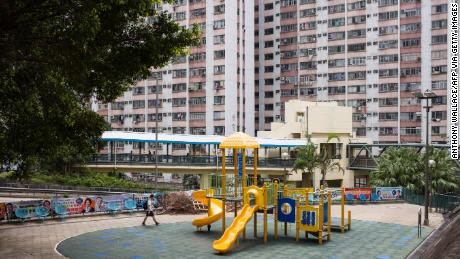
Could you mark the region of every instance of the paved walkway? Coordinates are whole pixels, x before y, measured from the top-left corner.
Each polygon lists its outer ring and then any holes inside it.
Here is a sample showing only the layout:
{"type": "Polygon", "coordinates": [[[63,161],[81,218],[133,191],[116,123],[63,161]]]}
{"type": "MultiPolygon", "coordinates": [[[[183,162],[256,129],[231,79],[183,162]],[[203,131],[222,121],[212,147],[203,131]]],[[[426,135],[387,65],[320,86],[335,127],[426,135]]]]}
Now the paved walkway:
{"type": "MultiPolygon", "coordinates": [[[[113,216],[84,217],[80,218],[66,219],[62,221],[31,222],[22,224],[0,224],[0,258],[62,258],[54,250],[56,245],[61,241],[67,238],[94,231],[115,228],[119,231],[126,231],[120,228],[139,226],[143,218],[143,214],[124,214],[113,217],[113,216]]],[[[352,219],[366,220],[371,222],[358,221],[352,225],[364,224],[362,229],[363,231],[369,227],[368,225],[380,225],[391,226],[388,224],[375,224],[375,222],[384,222],[396,224],[406,225],[407,229],[403,226],[397,226],[390,228],[396,231],[399,229],[406,229],[406,234],[400,233],[399,237],[386,237],[400,243],[413,242],[413,227],[408,227],[417,225],[416,216],[419,206],[404,204],[384,204],[380,205],[361,205],[347,206],[346,210],[352,209],[352,219]],[[404,241],[397,239],[405,237],[404,241]],[[410,236],[411,240],[406,240],[410,236]]],[[[194,229],[189,222],[194,218],[203,216],[201,215],[159,215],[158,220],[163,224],[157,228],[153,227],[143,228],[135,228],[133,229],[150,230],[154,231],[162,229],[164,236],[169,235],[173,237],[175,233],[180,234],[177,230],[187,231],[188,235],[195,235],[194,229]],[[167,223],[175,223],[177,222],[187,222],[183,224],[164,224],[167,223]]],[[[442,220],[442,217],[438,214],[432,214],[430,221],[436,228],[442,220]]],[[[207,235],[204,242],[207,248],[210,248],[214,236],[207,235]]],[[[344,238],[350,238],[354,233],[359,234],[356,230],[341,236],[344,238]]],[[[334,206],[332,210],[333,216],[339,215],[340,209],[334,206]]],[[[365,232],[361,232],[361,237],[372,243],[365,232]]],[[[219,224],[215,224],[213,230],[217,231],[219,224]]],[[[430,229],[424,231],[425,235],[429,233],[430,229]]],[[[333,238],[340,237],[337,233],[333,238]]],[[[395,243],[397,249],[394,250],[400,250],[395,243]]],[[[257,222],[261,223],[262,219],[257,222]]],[[[271,244],[275,244],[272,240],[271,244]]]]}

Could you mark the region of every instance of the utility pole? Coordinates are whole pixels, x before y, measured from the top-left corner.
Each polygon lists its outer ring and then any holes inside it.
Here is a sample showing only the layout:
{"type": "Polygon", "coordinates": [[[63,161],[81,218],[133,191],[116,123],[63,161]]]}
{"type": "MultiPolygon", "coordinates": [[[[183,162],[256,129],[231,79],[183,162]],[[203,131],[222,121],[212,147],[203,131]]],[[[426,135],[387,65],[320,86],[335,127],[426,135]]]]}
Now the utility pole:
{"type": "Polygon", "coordinates": [[[424,209],[425,214],[424,217],[424,225],[429,226],[429,219],[428,215],[429,211],[430,191],[431,187],[431,175],[430,168],[431,166],[429,162],[430,149],[429,144],[429,112],[432,107],[429,103],[430,99],[434,99],[438,96],[430,90],[426,90],[425,93],[416,93],[415,95],[418,99],[422,100],[426,100],[426,106],[422,107],[426,109],[426,131],[425,155],[424,159],[425,167],[425,193],[424,198],[425,196],[424,209]]]}
{"type": "Polygon", "coordinates": [[[156,86],[155,90],[156,94],[155,113],[156,113],[155,122],[155,189],[157,189],[157,185],[158,169],[158,130],[159,132],[158,125],[158,116],[159,96],[159,82],[158,75],[157,73],[156,80],[156,86]]]}

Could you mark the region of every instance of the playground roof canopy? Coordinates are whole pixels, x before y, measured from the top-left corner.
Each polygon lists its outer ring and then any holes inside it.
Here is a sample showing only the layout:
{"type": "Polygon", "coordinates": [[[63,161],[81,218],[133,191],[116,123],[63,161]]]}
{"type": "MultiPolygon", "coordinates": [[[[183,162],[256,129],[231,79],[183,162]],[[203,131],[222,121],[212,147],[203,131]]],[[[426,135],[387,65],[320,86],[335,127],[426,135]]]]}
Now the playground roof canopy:
{"type": "Polygon", "coordinates": [[[259,148],[260,146],[256,139],[242,132],[235,132],[229,136],[224,138],[221,142],[219,146],[221,148],[259,148]]]}
{"type": "MultiPolygon", "coordinates": [[[[189,144],[212,144],[219,145],[227,137],[218,135],[198,135],[174,134],[158,133],[158,143],[189,144]]],[[[118,141],[141,142],[155,142],[155,133],[145,132],[136,132],[114,131],[105,131],[101,138],[104,141],[118,141]]],[[[261,138],[254,138],[261,147],[273,148],[276,147],[292,147],[305,146],[308,140],[304,139],[283,139],[261,138]]]]}

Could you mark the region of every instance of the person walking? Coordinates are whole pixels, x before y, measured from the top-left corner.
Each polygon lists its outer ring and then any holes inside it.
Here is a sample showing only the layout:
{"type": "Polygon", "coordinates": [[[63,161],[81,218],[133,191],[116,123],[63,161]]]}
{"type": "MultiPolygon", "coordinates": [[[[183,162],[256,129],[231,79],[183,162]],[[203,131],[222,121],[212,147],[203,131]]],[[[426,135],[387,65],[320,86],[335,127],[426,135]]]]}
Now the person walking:
{"type": "Polygon", "coordinates": [[[145,226],[145,223],[148,217],[150,216],[152,217],[154,221],[157,226],[159,225],[159,223],[156,219],[154,213],[155,207],[156,207],[158,203],[154,197],[154,196],[152,193],[147,201],[147,208],[146,215],[142,223],[143,226],[145,226]]]}

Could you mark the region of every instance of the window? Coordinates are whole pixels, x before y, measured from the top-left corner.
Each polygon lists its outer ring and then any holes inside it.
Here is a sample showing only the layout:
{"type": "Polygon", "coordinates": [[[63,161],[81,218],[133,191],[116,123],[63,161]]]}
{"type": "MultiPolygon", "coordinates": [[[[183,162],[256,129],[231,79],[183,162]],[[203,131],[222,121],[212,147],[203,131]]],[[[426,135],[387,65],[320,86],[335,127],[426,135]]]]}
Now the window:
{"type": "Polygon", "coordinates": [[[335,27],[344,26],[345,24],[345,18],[338,18],[334,19],[330,19],[328,22],[328,27],[335,27]]]}
{"type": "Polygon", "coordinates": [[[270,111],[273,110],[273,104],[265,104],[264,107],[266,111],[270,111]]]}
{"type": "Polygon", "coordinates": [[[294,11],[292,12],[284,12],[280,14],[280,18],[281,20],[290,19],[294,19],[296,18],[296,14],[298,14],[294,11]]]}
{"type": "Polygon", "coordinates": [[[401,112],[400,115],[400,120],[403,121],[420,121],[421,119],[421,113],[409,112],[401,112]]]}
{"type": "Polygon", "coordinates": [[[390,12],[385,12],[379,13],[379,21],[383,21],[393,19],[397,19],[398,17],[398,11],[392,11],[390,12]]]}
{"type": "Polygon", "coordinates": [[[366,136],[366,128],[356,128],[356,136],[366,136]]]}
{"type": "Polygon", "coordinates": [[[401,135],[414,135],[419,136],[421,135],[421,131],[420,128],[416,127],[404,127],[406,128],[401,128],[401,135]]]}
{"type": "Polygon", "coordinates": [[[216,75],[220,74],[224,74],[225,72],[225,65],[216,65],[218,66],[214,66],[214,74],[216,75]]]}
{"type": "Polygon", "coordinates": [[[447,118],[447,111],[432,111],[432,120],[446,120],[447,118]]]}
{"type": "Polygon", "coordinates": [[[366,30],[364,29],[359,29],[357,30],[352,30],[348,31],[348,39],[357,38],[361,38],[366,37],[366,30]]]}
{"type": "Polygon", "coordinates": [[[391,92],[398,91],[398,84],[396,83],[387,83],[385,84],[379,84],[379,92],[382,93],[387,92],[391,92]]]}
{"type": "Polygon", "coordinates": [[[133,100],[133,109],[145,108],[145,101],[143,100],[133,100]]]}
{"type": "Polygon", "coordinates": [[[334,54],[341,53],[345,52],[345,45],[339,45],[335,46],[329,46],[328,49],[328,54],[334,54]]]}
{"type": "Polygon", "coordinates": [[[432,89],[447,89],[447,81],[432,81],[432,89]]]}
{"type": "MultiPolygon", "coordinates": [[[[289,24],[287,25],[282,25],[281,28],[280,27],[282,33],[286,32],[290,32],[297,31],[297,24],[289,24]]],[[[273,28],[272,30],[272,35],[273,33],[273,28]]]]}
{"type": "Polygon", "coordinates": [[[421,72],[421,68],[419,67],[415,67],[411,68],[401,68],[401,77],[412,76],[420,76],[421,72]]]}
{"type": "Polygon", "coordinates": [[[362,66],[366,65],[366,57],[357,57],[353,58],[349,58],[348,61],[348,65],[351,66],[362,66]]]}
{"type": "Polygon", "coordinates": [[[401,33],[408,33],[419,32],[421,29],[421,23],[410,23],[412,24],[407,24],[401,25],[401,33]]]}
{"type": "Polygon", "coordinates": [[[444,20],[440,20],[432,21],[432,29],[438,29],[447,28],[447,21],[446,19],[444,20]]]}
{"type": "Polygon", "coordinates": [[[172,84],[172,92],[175,93],[179,92],[183,92],[187,90],[186,84],[185,83],[181,83],[179,84],[172,84]]]}
{"type": "Polygon", "coordinates": [[[345,80],[345,73],[329,73],[328,76],[328,81],[341,81],[345,80]]]}
{"type": "Polygon", "coordinates": [[[300,36],[300,39],[299,40],[301,44],[306,43],[311,43],[316,42],[316,34],[312,34],[314,35],[310,35],[300,36]]]}
{"type": "Polygon", "coordinates": [[[180,112],[176,113],[172,113],[172,120],[175,121],[185,121],[186,119],[186,113],[184,112],[180,112]]]}
{"type": "Polygon", "coordinates": [[[358,71],[354,72],[348,72],[348,80],[362,80],[366,79],[366,71],[358,71]]]}
{"type": "Polygon", "coordinates": [[[225,127],[223,126],[215,126],[214,129],[214,134],[219,135],[225,135],[225,127]]]}
{"type": "Polygon", "coordinates": [[[266,73],[270,73],[274,71],[274,67],[272,66],[264,66],[264,72],[266,73]]]}
{"type": "Polygon", "coordinates": [[[265,23],[272,22],[273,22],[274,18],[273,19],[273,15],[269,15],[271,16],[266,16],[264,17],[264,21],[265,23]]]}
{"type": "Polygon", "coordinates": [[[415,9],[411,9],[401,10],[401,18],[409,17],[420,16],[421,16],[421,9],[419,8],[413,8],[415,9]]]}
{"type": "Polygon", "coordinates": [[[347,92],[350,93],[365,93],[366,91],[366,85],[350,85],[349,87],[348,85],[347,92]]]}
{"type": "Polygon", "coordinates": [[[172,101],[172,106],[175,107],[181,107],[186,106],[186,98],[173,98],[172,101]]]}
{"type": "Polygon", "coordinates": [[[398,54],[394,54],[390,55],[383,55],[379,56],[379,62],[380,64],[391,63],[398,62],[398,54]]]}
{"type": "Polygon", "coordinates": [[[420,38],[410,38],[412,39],[407,39],[401,40],[401,43],[402,47],[416,47],[420,46],[420,38]]]}
{"type": "Polygon", "coordinates": [[[438,35],[432,36],[432,44],[446,44],[447,42],[447,36],[446,34],[444,35],[438,35]]]}
{"type": "Polygon", "coordinates": [[[216,35],[215,37],[214,35],[213,41],[215,45],[224,44],[225,42],[225,35],[216,35]]]}
{"type": "Polygon", "coordinates": [[[140,95],[145,93],[145,88],[143,87],[134,87],[133,90],[133,95],[140,95]]]}
{"type": "Polygon", "coordinates": [[[264,57],[265,60],[273,60],[274,56],[273,53],[267,53],[269,54],[265,54],[264,57]]]}
{"type": "Polygon", "coordinates": [[[447,97],[445,96],[438,96],[433,100],[433,104],[440,105],[445,105],[447,102],[447,97]]]}
{"type": "Polygon", "coordinates": [[[221,105],[225,104],[225,96],[214,96],[214,105],[221,105]]]}
{"type": "Polygon", "coordinates": [[[414,97],[409,97],[411,98],[401,98],[400,103],[401,106],[411,106],[416,105],[420,103],[420,100],[414,97]]]}
{"type": "Polygon", "coordinates": [[[345,86],[340,86],[336,87],[328,87],[328,94],[332,95],[341,94],[345,94],[346,88],[345,86]]]}
{"type": "Polygon", "coordinates": [[[172,77],[175,78],[185,78],[187,74],[187,73],[186,69],[180,69],[176,70],[172,70],[172,77]]]}
{"type": "Polygon", "coordinates": [[[206,104],[206,97],[193,97],[189,98],[189,105],[192,106],[197,105],[201,105],[206,104]]]}
{"type": "Polygon", "coordinates": [[[366,1],[358,1],[360,2],[349,3],[348,5],[348,9],[349,11],[365,9],[366,7],[366,1]]]}
{"type": "Polygon", "coordinates": [[[225,50],[216,50],[218,51],[214,51],[214,57],[215,61],[217,59],[221,59],[225,58],[225,50]]]}
{"type": "Polygon", "coordinates": [[[345,38],[345,32],[332,32],[334,33],[329,33],[328,36],[328,40],[332,41],[335,40],[341,40],[345,38]]]}
{"type": "Polygon", "coordinates": [[[206,133],[206,128],[204,127],[191,127],[190,130],[190,134],[195,135],[205,135],[206,133]]]}
{"type": "Polygon", "coordinates": [[[396,112],[389,112],[387,113],[379,113],[379,120],[389,121],[398,120],[398,113],[396,112]]]}
{"type": "Polygon", "coordinates": [[[445,65],[441,66],[436,66],[432,67],[432,74],[443,74],[447,73],[447,66],[445,65]]]}
{"type": "Polygon", "coordinates": [[[432,126],[432,133],[433,135],[437,135],[446,136],[447,132],[447,128],[444,126],[432,126]]]}
{"type": "Polygon", "coordinates": [[[290,37],[288,38],[281,38],[280,45],[291,45],[296,43],[297,41],[297,37],[290,37]]]}
{"type": "Polygon", "coordinates": [[[268,28],[264,30],[264,35],[272,35],[274,32],[273,28],[268,28]]]}
{"type": "Polygon", "coordinates": [[[378,0],[378,5],[381,6],[395,5],[398,4],[398,0],[378,0]]]}
{"type": "Polygon", "coordinates": [[[398,41],[396,40],[387,40],[385,41],[380,41],[379,44],[379,49],[384,49],[397,48],[398,46],[398,41]]]}
{"type": "Polygon", "coordinates": [[[359,43],[357,44],[349,44],[348,47],[348,51],[351,52],[365,51],[366,49],[366,44],[364,43],[359,43]]]}
{"type": "Polygon", "coordinates": [[[379,76],[380,78],[397,77],[398,75],[398,69],[382,69],[380,70],[379,71],[379,76]]]}
{"type": "Polygon", "coordinates": [[[380,127],[379,130],[379,135],[398,135],[398,128],[394,127],[380,127]]]}
{"type": "MultiPolygon", "coordinates": [[[[199,9],[195,9],[190,11],[190,18],[194,18],[204,16],[206,16],[206,10],[205,8],[201,8],[199,9]]],[[[185,11],[184,13],[184,20],[185,18],[185,11]]]]}
{"type": "Polygon", "coordinates": [[[345,65],[345,60],[343,59],[337,59],[333,60],[329,60],[328,63],[328,67],[332,68],[335,67],[344,67],[345,65]]]}
{"type": "Polygon", "coordinates": [[[154,99],[152,100],[148,100],[148,108],[160,107],[162,106],[162,102],[163,101],[154,99]]]}
{"type": "Polygon", "coordinates": [[[447,50],[441,50],[439,51],[432,51],[432,59],[447,59],[447,50]]]}
{"type": "Polygon", "coordinates": [[[448,11],[448,5],[446,4],[442,4],[440,5],[436,5],[432,6],[432,14],[447,13],[448,11]]]}
{"type": "Polygon", "coordinates": [[[420,62],[421,60],[421,53],[419,52],[417,53],[413,53],[401,54],[401,62],[420,62]]]}
{"type": "Polygon", "coordinates": [[[401,91],[406,91],[410,92],[421,89],[420,88],[421,84],[420,82],[413,82],[409,83],[401,83],[400,86],[401,91]]]}
{"type": "Polygon", "coordinates": [[[190,77],[199,77],[203,76],[203,78],[206,74],[206,69],[205,67],[201,67],[199,68],[190,68],[189,75],[190,73],[190,77]]]}
{"type": "Polygon", "coordinates": [[[225,6],[223,3],[222,5],[214,6],[214,14],[221,14],[225,13],[225,6]]]}
{"type": "Polygon", "coordinates": [[[132,117],[134,119],[132,119],[134,123],[138,123],[146,121],[145,120],[145,115],[143,114],[133,114],[132,117]]]}
{"type": "Polygon", "coordinates": [[[185,134],[186,129],[184,128],[186,127],[173,127],[172,130],[174,134],[185,134]]]}
{"type": "Polygon", "coordinates": [[[174,15],[174,20],[178,21],[185,20],[186,18],[186,12],[176,12],[174,15]]]}
{"type": "Polygon", "coordinates": [[[264,4],[264,10],[272,10],[273,8],[273,3],[267,3],[269,4],[264,4]]]}
{"type": "Polygon", "coordinates": [[[396,25],[390,25],[392,26],[380,27],[379,30],[379,35],[385,35],[394,34],[398,32],[398,26],[396,25]]]}
{"type": "Polygon", "coordinates": [[[206,113],[204,112],[191,112],[190,115],[190,120],[205,120],[206,116],[206,113]]]}
{"type": "Polygon", "coordinates": [[[225,28],[225,20],[216,20],[218,21],[214,21],[214,23],[213,28],[216,29],[220,29],[225,28]]]}
{"type": "Polygon", "coordinates": [[[316,29],[316,22],[314,21],[310,22],[300,23],[299,26],[299,30],[305,31],[303,30],[309,30],[316,29]]]}
{"type": "Polygon", "coordinates": [[[398,98],[380,98],[379,101],[379,106],[397,106],[398,104],[398,98]]]}
{"type": "Polygon", "coordinates": [[[348,17],[347,22],[348,20],[348,25],[354,24],[358,24],[365,23],[366,21],[366,15],[362,15],[360,16],[348,17]]]}
{"type": "Polygon", "coordinates": [[[264,47],[267,48],[273,47],[274,45],[273,41],[266,41],[263,43],[265,43],[264,47]]]}
{"type": "Polygon", "coordinates": [[[154,121],[162,121],[162,117],[163,117],[161,113],[159,113],[157,117],[157,114],[148,114],[148,118],[147,118],[149,122],[154,121]]]}
{"type": "Polygon", "coordinates": [[[316,8],[310,8],[312,9],[307,9],[301,10],[299,11],[299,15],[302,19],[302,17],[315,16],[316,14],[316,8]]]}
{"type": "Polygon", "coordinates": [[[354,187],[357,188],[363,188],[368,187],[368,176],[355,176],[354,187]]]}
{"type": "Polygon", "coordinates": [[[336,13],[345,12],[345,5],[343,4],[340,4],[336,5],[328,6],[328,13],[331,14],[336,13]]]}

